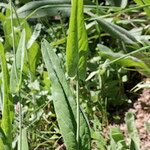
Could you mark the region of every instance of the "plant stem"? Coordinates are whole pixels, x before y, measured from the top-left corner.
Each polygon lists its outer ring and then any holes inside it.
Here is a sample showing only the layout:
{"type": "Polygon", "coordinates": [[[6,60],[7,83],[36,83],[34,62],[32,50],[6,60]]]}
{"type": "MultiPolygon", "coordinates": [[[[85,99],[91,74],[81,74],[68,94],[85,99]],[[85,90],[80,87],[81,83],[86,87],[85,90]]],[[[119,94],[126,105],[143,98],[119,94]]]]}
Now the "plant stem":
{"type": "Polygon", "coordinates": [[[19,144],[20,148],[19,146],[20,150],[22,149],[22,99],[20,95],[20,91],[19,93],[19,100],[20,98],[19,107],[19,129],[20,137],[19,135],[20,142],[19,140],[20,143],[19,144]]]}
{"type": "Polygon", "coordinates": [[[79,93],[79,77],[77,72],[77,75],[76,88],[76,97],[77,111],[77,131],[76,135],[77,145],[77,150],[80,150],[80,106],[79,93]]]}

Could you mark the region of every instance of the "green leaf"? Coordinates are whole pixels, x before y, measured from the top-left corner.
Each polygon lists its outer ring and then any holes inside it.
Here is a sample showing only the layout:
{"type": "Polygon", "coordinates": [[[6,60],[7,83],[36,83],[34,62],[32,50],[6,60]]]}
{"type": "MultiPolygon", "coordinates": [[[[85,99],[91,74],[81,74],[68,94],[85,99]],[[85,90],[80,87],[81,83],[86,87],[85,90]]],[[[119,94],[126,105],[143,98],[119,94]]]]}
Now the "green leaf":
{"type": "Polygon", "coordinates": [[[28,142],[27,137],[27,129],[26,128],[22,129],[22,134],[21,132],[22,138],[21,137],[22,142],[21,143],[20,141],[20,135],[17,137],[19,138],[18,141],[18,150],[29,150],[28,142]],[[20,142],[21,144],[21,145],[20,147],[20,142]]]}
{"type": "MultiPolygon", "coordinates": [[[[49,16],[55,16],[59,14],[60,12],[65,16],[70,16],[70,9],[71,5],[70,4],[71,0],[46,0],[42,1],[38,1],[30,2],[26,4],[17,10],[17,12],[18,16],[22,18],[27,18],[25,17],[30,18],[30,17],[32,18],[36,18],[43,17],[48,15],[49,16]]],[[[90,0],[85,0],[85,4],[90,5],[88,4],[92,4],[90,0]]]]}
{"type": "Polygon", "coordinates": [[[119,26],[114,24],[115,23],[108,22],[107,20],[100,18],[98,18],[100,17],[90,12],[88,12],[86,13],[92,17],[92,20],[96,20],[101,27],[104,31],[110,34],[111,37],[112,35],[112,38],[118,39],[123,41],[124,43],[129,44],[134,44],[139,41],[131,34],[126,30],[123,28],[119,26]]]}
{"type": "Polygon", "coordinates": [[[121,7],[121,8],[125,8],[127,6],[128,0],[108,0],[111,5],[121,7]]]}
{"type": "MultiPolygon", "coordinates": [[[[1,61],[2,75],[3,91],[2,90],[3,100],[2,112],[2,116],[1,129],[2,127],[1,134],[4,139],[4,135],[6,136],[7,142],[8,147],[11,147],[12,139],[12,127],[13,115],[14,111],[13,108],[12,99],[10,95],[9,84],[9,77],[7,65],[5,55],[4,48],[1,42],[0,45],[0,57],[1,61]]],[[[5,143],[0,142],[1,149],[2,148],[3,148],[5,143]]]]}
{"type": "Polygon", "coordinates": [[[123,150],[127,149],[127,144],[126,146],[124,135],[122,134],[120,129],[118,128],[111,128],[110,133],[110,141],[112,149],[116,148],[114,149],[118,148],[116,149],[119,150],[119,147],[123,148],[121,149],[123,150]]]}
{"type": "Polygon", "coordinates": [[[25,50],[25,36],[26,38],[25,30],[23,30],[21,35],[18,47],[14,61],[12,66],[10,78],[10,91],[13,93],[17,93],[19,90],[21,85],[22,79],[22,73],[24,64],[25,50]]]}
{"type": "MultiPolygon", "coordinates": [[[[98,47],[100,51],[100,56],[105,57],[103,58],[107,58],[111,60],[110,64],[112,63],[116,63],[125,67],[137,67],[137,70],[146,75],[147,76],[150,72],[150,68],[141,60],[135,57],[130,55],[130,53],[126,54],[120,53],[121,52],[115,53],[110,49],[107,47],[103,45],[99,44],[98,47]]],[[[139,51],[137,50],[136,50],[137,52],[139,51]]]]}
{"type": "Polygon", "coordinates": [[[69,25],[69,32],[67,40],[66,57],[66,63],[68,75],[71,77],[77,75],[77,69],[78,71],[78,75],[80,79],[85,80],[86,76],[86,65],[87,61],[88,45],[88,39],[84,21],[83,6],[83,0],[78,1],[74,0],[72,5],[71,12],[70,20],[69,25]]]}
{"type": "Polygon", "coordinates": [[[39,36],[41,31],[41,26],[42,28],[41,24],[38,23],[35,28],[32,35],[27,44],[27,49],[30,49],[32,45],[38,37],[39,36]]]}
{"type": "MultiPolygon", "coordinates": [[[[68,150],[75,150],[77,149],[76,138],[76,103],[73,96],[69,86],[65,78],[65,74],[62,69],[59,60],[57,56],[52,49],[52,48],[49,43],[45,40],[42,43],[42,55],[48,71],[49,77],[51,80],[51,87],[52,85],[51,91],[56,114],[57,116],[58,122],[62,136],[63,136],[66,146],[68,150]]],[[[89,127],[87,123],[84,115],[82,111],[80,117],[81,115],[80,122],[81,126],[80,127],[80,138],[81,142],[80,147],[83,150],[90,150],[90,134],[89,127]]]]}
{"type": "Polygon", "coordinates": [[[131,35],[128,31],[121,27],[109,22],[104,20],[105,19],[100,18],[102,19],[96,19],[97,21],[105,32],[109,33],[113,38],[115,38],[119,39],[128,44],[135,44],[133,43],[138,42],[135,38],[135,37],[131,35]]]}
{"type": "MultiPolygon", "coordinates": [[[[146,5],[150,5],[150,1],[148,0],[134,0],[138,5],[142,6],[146,5]]],[[[146,15],[150,16],[150,6],[146,7],[145,6],[144,11],[148,14],[146,15]]]]}
{"type": "Polygon", "coordinates": [[[140,141],[139,137],[135,124],[134,117],[133,113],[128,112],[125,117],[125,121],[127,126],[127,130],[130,138],[131,140],[130,146],[130,150],[140,150],[140,141]]]}
{"type": "Polygon", "coordinates": [[[78,1],[76,0],[74,0],[72,4],[71,11],[70,19],[69,24],[69,33],[67,39],[66,56],[66,67],[68,74],[70,77],[74,77],[77,73],[78,62],[79,58],[78,53],[78,34],[77,19],[78,3],[78,1]]]}
{"type": "Polygon", "coordinates": [[[38,59],[39,61],[39,44],[36,42],[34,42],[31,47],[32,48],[28,49],[27,53],[28,57],[28,60],[27,59],[24,67],[26,67],[24,69],[28,70],[29,68],[31,75],[32,73],[33,78],[35,75],[36,70],[38,59]],[[28,61],[28,63],[26,62],[28,61]]]}
{"type": "Polygon", "coordinates": [[[83,5],[83,0],[79,0],[78,3],[77,21],[78,33],[78,53],[79,57],[78,68],[78,74],[80,79],[85,80],[86,76],[86,68],[87,58],[88,48],[89,50],[88,45],[88,39],[87,32],[85,26],[84,17],[83,8],[84,10],[83,5]]]}

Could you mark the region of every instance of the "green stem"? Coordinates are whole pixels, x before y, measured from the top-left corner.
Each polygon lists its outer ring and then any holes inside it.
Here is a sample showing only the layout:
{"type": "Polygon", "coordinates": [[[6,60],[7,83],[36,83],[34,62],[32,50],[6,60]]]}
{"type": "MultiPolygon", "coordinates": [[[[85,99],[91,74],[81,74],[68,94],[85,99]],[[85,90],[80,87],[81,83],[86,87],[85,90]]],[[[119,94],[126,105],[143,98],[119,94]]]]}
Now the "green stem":
{"type": "Polygon", "coordinates": [[[76,135],[77,145],[77,150],[80,150],[80,106],[79,93],[79,77],[77,72],[77,76],[76,89],[76,97],[77,111],[77,131],[76,135]]]}
{"type": "Polygon", "coordinates": [[[20,138],[19,136],[20,140],[19,142],[21,143],[19,143],[20,147],[19,146],[20,150],[22,149],[22,104],[21,106],[22,102],[22,99],[20,95],[20,91],[19,93],[19,97],[20,101],[19,106],[19,126],[20,138]]]}

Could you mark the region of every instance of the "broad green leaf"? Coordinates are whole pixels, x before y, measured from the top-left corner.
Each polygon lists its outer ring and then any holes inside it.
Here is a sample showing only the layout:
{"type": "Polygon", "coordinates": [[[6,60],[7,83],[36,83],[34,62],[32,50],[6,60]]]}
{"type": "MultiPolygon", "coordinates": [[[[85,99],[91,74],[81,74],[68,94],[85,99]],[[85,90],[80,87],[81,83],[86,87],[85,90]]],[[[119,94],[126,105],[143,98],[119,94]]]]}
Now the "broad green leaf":
{"type": "Polygon", "coordinates": [[[26,34],[24,29],[22,32],[22,35],[21,35],[18,47],[15,57],[12,67],[11,71],[10,80],[10,90],[13,94],[14,93],[18,92],[21,85],[22,79],[22,74],[24,62],[25,52],[25,40],[26,34]]]}
{"type": "Polygon", "coordinates": [[[73,0],[71,10],[71,12],[69,26],[69,33],[67,39],[66,56],[66,66],[68,74],[70,77],[74,77],[77,73],[78,62],[79,58],[78,51],[78,31],[77,20],[78,4],[78,0],[73,0]]]}
{"type": "MultiPolygon", "coordinates": [[[[12,125],[13,117],[12,119],[13,115],[13,108],[12,99],[10,95],[9,82],[9,76],[7,66],[5,55],[4,48],[1,42],[0,45],[0,57],[1,61],[2,75],[3,91],[2,90],[3,100],[2,117],[1,127],[3,132],[5,133],[3,135],[2,132],[1,133],[3,136],[5,134],[7,141],[9,147],[11,147],[12,137],[12,125]]],[[[2,148],[4,147],[4,143],[0,142],[0,147],[2,148]]]]}
{"type": "Polygon", "coordinates": [[[28,40],[27,45],[27,50],[25,56],[24,65],[23,72],[27,74],[28,74],[29,72],[32,77],[33,80],[35,76],[35,73],[36,69],[39,56],[39,45],[36,41],[36,40],[38,37],[41,31],[41,24],[37,24],[34,30],[32,35],[31,36],[31,32],[30,28],[26,28],[26,32],[28,32],[25,34],[29,34],[27,33],[29,32],[30,37],[26,38],[28,40]]]}
{"type": "Polygon", "coordinates": [[[125,121],[127,126],[127,130],[130,138],[131,140],[130,146],[130,150],[140,150],[140,141],[138,133],[136,127],[134,119],[134,114],[130,112],[128,112],[125,117],[125,121]]]}
{"type": "Polygon", "coordinates": [[[88,45],[88,41],[87,32],[85,26],[84,17],[83,8],[84,10],[83,5],[83,0],[78,0],[78,6],[77,19],[78,35],[78,53],[79,57],[78,70],[78,74],[80,79],[85,80],[86,76],[86,68],[87,58],[88,48],[89,50],[88,45]]]}
{"type": "MultiPolygon", "coordinates": [[[[52,49],[52,48],[49,43],[45,40],[42,43],[42,55],[47,68],[49,75],[50,80],[51,78],[51,85],[52,87],[51,92],[53,97],[53,101],[57,117],[60,130],[65,142],[66,146],[68,150],[75,150],[77,149],[76,138],[76,103],[73,96],[71,91],[65,78],[65,74],[62,69],[59,60],[57,56],[52,49]]],[[[90,150],[90,133],[89,128],[84,115],[82,111],[81,112],[81,116],[80,121],[81,126],[80,127],[80,137],[81,141],[80,148],[83,150],[90,150]]]]}
{"type": "Polygon", "coordinates": [[[32,73],[33,78],[35,75],[36,69],[39,56],[39,44],[36,42],[34,42],[31,47],[31,48],[27,50],[28,60],[25,60],[29,62],[27,63],[25,63],[24,69],[26,69],[25,73],[27,71],[28,71],[29,68],[31,75],[32,73]]]}
{"type": "Polygon", "coordinates": [[[77,70],[80,79],[85,80],[86,74],[86,67],[88,48],[88,39],[84,21],[83,6],[83,0],[78,1],[74,0],[72,5],[71,12],[70,20],[69,25],[69,32],[67,40],[66,57],[66,63],[68,75],[72,77],[76,75],[77,75],[77,70]]]}
{"type": "Polygon", "coordinates": [[[29,147],[27,137],[27,129],[25,128],[23,129],[22,130],[22,135],[21,133],[22,137],[23,138],[20,138],[20,135],[17,137],[19,138],[18,141],[18,150],[29,150],[29,147]],[[20,143],[20,139],[22,140],[20,143]],[[21,145],[19,144],[21,143],[21,145]]]}

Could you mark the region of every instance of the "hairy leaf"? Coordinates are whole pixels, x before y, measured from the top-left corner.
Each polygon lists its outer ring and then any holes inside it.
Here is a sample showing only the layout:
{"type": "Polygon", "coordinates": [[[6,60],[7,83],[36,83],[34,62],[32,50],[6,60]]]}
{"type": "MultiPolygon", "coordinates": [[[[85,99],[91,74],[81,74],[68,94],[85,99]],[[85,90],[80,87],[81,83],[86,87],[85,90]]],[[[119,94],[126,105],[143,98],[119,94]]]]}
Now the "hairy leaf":
{"type": "MultiPolygon", "coordinates": [[[[53,98],[53,101],[60,129],[65,142],[66,146],[68,150],[75,150],[77,149],[76,138],[76,104],[73,96],[65,78],[65,75],[61,67],[59,60],[57,56],[52,49],[52,48],[49,43],[45,40],[42,43],[42,52],[43,58],[45,62],[47,70],[48,70],[49,76],[51,80],[52,89],[51,90],[53,98]]],[[[80,133],[80,137],[81,141],[80,148],[83,150],[89,150],[90,148],[90,134],[88,125],[82,111],[80,117],[81,115],[80,122],[81,120],[80,133]]]]}

